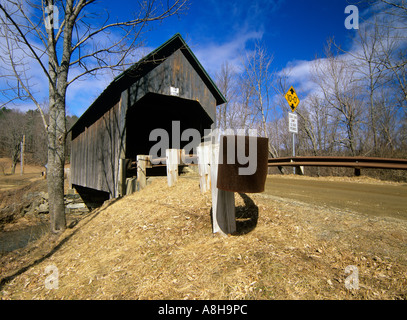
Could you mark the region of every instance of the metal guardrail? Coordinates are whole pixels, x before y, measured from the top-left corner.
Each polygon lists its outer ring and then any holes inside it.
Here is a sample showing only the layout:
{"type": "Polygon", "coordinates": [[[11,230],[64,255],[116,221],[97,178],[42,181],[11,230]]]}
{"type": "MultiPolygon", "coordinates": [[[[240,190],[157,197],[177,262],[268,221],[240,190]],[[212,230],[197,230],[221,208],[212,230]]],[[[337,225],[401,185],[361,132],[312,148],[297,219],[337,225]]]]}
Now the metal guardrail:
{"type": "MultiPolygon", "coordinates": [[[[286,166],[295,167],[306,166],[329,167],[344,167],[353,168],[357,170],[363,169],[382,169],[403,170],[407,170],[407,159],[384,158],[372,157],[348,157],[326,156],[300,156],[296,157],[268,158],[268,167],[282,167],[286,166]]],[[[184,155],[180,157],[180,163],[190,165],[192,161],[197,162],[197,155],[184,155]]],[[[166,158],[156,158],[151,160],[150,167],[166,166],[166,158]]]]}
{"type": "Polygon", "coordinates": [[[268,160],[268,167],[279,166],[290,166],[294,167],[301,166],[310,166],[333,167],[348,167],[358,169],[366,168],[377,169],[407,170],[407,159],[378,158],[374,157],[347,157],[325,156],[301,156],[297,157],[270,158],[268,160]]]}

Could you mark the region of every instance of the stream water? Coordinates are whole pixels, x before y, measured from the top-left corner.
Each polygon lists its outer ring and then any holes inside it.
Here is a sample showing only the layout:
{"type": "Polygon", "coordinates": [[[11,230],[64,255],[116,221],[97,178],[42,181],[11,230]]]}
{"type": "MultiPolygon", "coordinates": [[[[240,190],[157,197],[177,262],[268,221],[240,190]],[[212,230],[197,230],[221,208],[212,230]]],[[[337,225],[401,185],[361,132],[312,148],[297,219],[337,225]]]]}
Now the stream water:
{"type": "Polygon", "coordinates": [[[9,252],[27,246],[30,242],[38,239],[42,236],[49,232],[49,224],[46,223],[42,223],[37,225],[14,231],[0,232],[0,253],[9,252]]]}

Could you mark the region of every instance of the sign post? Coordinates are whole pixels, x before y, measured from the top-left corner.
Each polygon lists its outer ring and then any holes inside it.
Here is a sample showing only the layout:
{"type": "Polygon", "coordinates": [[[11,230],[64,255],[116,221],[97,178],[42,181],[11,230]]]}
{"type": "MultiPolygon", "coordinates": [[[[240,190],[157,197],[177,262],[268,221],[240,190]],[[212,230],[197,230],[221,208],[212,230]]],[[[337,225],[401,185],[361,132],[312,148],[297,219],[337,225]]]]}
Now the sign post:
{"type": "MultiPolygon", "coordinates": [[[[300,101],[292,85],[289,90],[287,92],[285,96],[285,98],[287,101],[291,109],[292,113],[289,113],[289,132],[293,134],[293,142],[292,146],[293,152],[293,157],[295,157],[295,134],[298,134],[298,121],[297,114],[294,113],[300,101]]],[[[296,171],[296,169],[294,166],[293,168],[293,172],[295,175],[296,171]]]]}
{"type": "MultiPolygon", "coordinates": [[[[297,114],[293,113],[289,113],[289,132],[292,133],[293,138],[292,149],[293,149],[292,154],[294,158],[296,156],[295,149],[295,135],[298,134],[298,121],[297,114]]],[[[293,167],[293,173],[296,174],[296,169],[297,168],[293,167]]]]}
{"type": "Polygon", "coordinates": [[[293,113],[289,113],[289,132],[296,134],[298,134],[298,125],[297,114],[293,113]]]}

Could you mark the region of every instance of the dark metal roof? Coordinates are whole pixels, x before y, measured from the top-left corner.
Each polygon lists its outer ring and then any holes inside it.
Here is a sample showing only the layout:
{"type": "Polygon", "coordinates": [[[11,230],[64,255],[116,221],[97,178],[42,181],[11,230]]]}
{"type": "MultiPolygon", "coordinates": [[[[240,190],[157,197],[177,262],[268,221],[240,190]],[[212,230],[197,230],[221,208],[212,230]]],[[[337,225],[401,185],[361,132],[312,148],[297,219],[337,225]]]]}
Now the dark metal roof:
{"type": "Polygon", "coordinates": [[[213,95],[216,100],[216,104],[219,105],[227,102],[227,101],[216,85],[198,60],[179,33],[177,33],[171,38],[159,47],[153,51],[116,77],[83,114],[72,127],[70,131],[78,125],[88,121],[84,120],[92,114],[92,118],[94,118],[96,114],[94,113],[104,113],[104,110],[98,110],[98,106],[103,100],[103,105],[106,106],[108,101],[115,102],[110,100],[118,100],[122,91],[129,87],[133,83],[145,75],[155,67],[163,62],[169,56],[179,49],[181,50],[189,62],[194,68],[213,95]]]}

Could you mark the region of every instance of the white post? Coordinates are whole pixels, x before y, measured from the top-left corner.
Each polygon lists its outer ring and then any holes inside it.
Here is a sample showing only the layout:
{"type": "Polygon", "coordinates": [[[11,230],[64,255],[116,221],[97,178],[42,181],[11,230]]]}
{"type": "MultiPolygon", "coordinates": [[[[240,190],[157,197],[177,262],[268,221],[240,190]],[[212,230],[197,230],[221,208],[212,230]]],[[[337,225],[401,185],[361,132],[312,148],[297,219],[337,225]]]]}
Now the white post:
{"type": "Polygon", "coordinates": [[[223,235],[231,234],[236,231],[235,205],[235,201],[234,192],[227,191],[221,190],[216,187],[217,183],[217,179],[219,158],[219,143],[211,144],[211,176],[212,198],[212,213],[213,229],[213,233],[219,233],[223,235]]]}
{"type": "Polygon", "coordinates": [[[208,144],[200,144],[197,148],[198,168],[200,179],[200,187],[201,193],[204,193],[211,189],[211,184],[210,164],[211,152],[211,146],[208,144]]]}
{"type": "Polygon", "coordinates": [[[167,176],[168,186],[170,187],[174,185],[176,183],[178,175],[179,156],[179,152],[178,149],[167,149],[166,152],[166,160],[167,176]]]}

